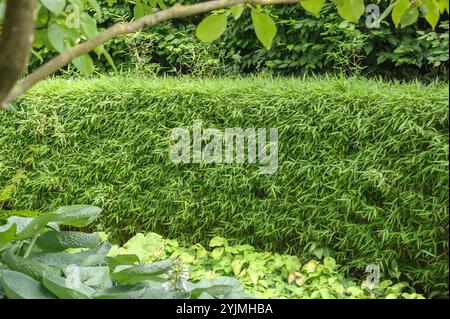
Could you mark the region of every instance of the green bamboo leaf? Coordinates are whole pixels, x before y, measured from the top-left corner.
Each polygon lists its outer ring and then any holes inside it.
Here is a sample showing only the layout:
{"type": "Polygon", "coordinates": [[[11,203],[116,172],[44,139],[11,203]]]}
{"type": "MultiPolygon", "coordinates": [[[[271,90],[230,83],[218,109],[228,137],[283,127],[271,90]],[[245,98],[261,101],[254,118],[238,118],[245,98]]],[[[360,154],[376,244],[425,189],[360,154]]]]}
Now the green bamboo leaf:
{"type": "Polygon", "coordinates": [[[277,32],[277,28],[274,22],[271,17],[266,14],[256,11],[252,11],[251,16],[254,29],[257,37],[264,47],[269,50],[272,44],[272,42],[277,32]]]}
{"type": "Polygon", "coordinates": [[[226,28],[227,22],[227,17],[224,13],[219,15],[211,15],[202,20],[196,29],[196,36],[202,41],[207,42],[211,42],[219,38],[224,32],[226,28]]]}

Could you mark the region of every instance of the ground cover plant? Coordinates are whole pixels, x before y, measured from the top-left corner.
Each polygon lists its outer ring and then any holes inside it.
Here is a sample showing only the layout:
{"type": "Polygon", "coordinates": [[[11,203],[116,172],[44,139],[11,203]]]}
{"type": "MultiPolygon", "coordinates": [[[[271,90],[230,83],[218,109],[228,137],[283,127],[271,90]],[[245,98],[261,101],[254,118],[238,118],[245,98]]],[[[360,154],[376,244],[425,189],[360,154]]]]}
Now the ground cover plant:
{"type": "Polygon", "coordinates": [[[2,133],[0,137],[0,184],[8,187],[11,196],[1,204],[8,209],[54,209],[68,203],[87,202],[105,208],[105,215],[99,221],[100,227],[118,241],[140,232],[156,232],[167,238],[175,238],[185,245],[196,242],[206,245],[212,236],[226,237],[233,244],[247,244],[274,252],[324,257],[328,252],[352,274],[362,276],[368,263],[378,262],[389,277],[408,281],[427,296],[446,296],[448,287],[448,84],[388,83],[373,80],[329,78],[300,81],[296,79],[168,79],[105,78],[96,80],[48,81],[19,100],[17,114],[0,114],[2,133]],[[280,127],[279,167],[276,175],[259,175],[257,167],[247,164],[174,164],[168,158],[170,128],[191,127],[193,119],[202,119],[204,127],[280,127]]]}
{"type": "Polygon", "coordinates": [[[95,206],[77,205],[78,206],[62,207],[51,213],[41,214],[36,218],[9,217],[6,224],[0,226],[0,298],[21,299],[132,299],[241,298],[249,298],[238,280],[228,277],[201,280],[194,283],[188,279],[184,265],[178,261],[169,258],[145,264],[135,255],[123,254],[108,255],[112,244],[103,241],[97,233],[87,233],[71,231],[60,231],[59,226],[85,227],[94,221],[102,210],[95,206]],[[90,248],[74,253],[66,252],[68,249],[90,248]]]}
{"type": "Polygon", "coordinates": [[[143,234],[139,233],[121,247],[114,245],[110,253],[113,256],[117,254],[134,254],[147,263],[166,258],[180,258],[188,268],[190,279],[195,280],[212,279],[224,276],[231,276],[239,279],[249,294],[258,298],[271,298],[332,299],[336,298],[343,299],[349,298],[360,299],[380,298],[393,299],[402,298],[409,299],[424,298],[419,294],[415,293],[407,282],[394,282],[386,278],[382,278],[378,288],[371,287],[365,280],[345,277],[341,266],[337,265],[334,258],[327,256],[323,260],[303,258],[297,256],[259,251],[249,245],[229,245],[226,239],[219,237],[212,238],[206,248],[199,243],[185,248],[175,240],[165,239],[160,235],[153,233],[143,234]]]}

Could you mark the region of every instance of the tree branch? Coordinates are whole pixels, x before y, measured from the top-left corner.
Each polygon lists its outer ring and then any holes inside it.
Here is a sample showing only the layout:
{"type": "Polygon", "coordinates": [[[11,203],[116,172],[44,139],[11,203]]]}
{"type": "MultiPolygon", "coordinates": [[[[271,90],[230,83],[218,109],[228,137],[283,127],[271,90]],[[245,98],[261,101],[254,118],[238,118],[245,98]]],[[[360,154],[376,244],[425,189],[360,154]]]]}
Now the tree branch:
{"type": "Polygon", "coordinates": [[[191,5],[184,5],[176,4],[170,8],[143,17],[131,23],[119,23],[114,25],[90,39],[71,48],[50,60],[24,79],[22,82],[16,84],[4,102],[9,102],[15,99],[43,79],[52,74],[62,67],[66,65],[75,58],[91,51],[102,44],[118,36],[133,33],[144,27],[154,25],[172,19],[195,15],[219,9],[230,7],[243,3],[265,5],[288,4],[298,3],[300,0],[215,0],[191,5]]]}
{"type": "Polygon", "coordinates": [[[0,108],[6,108],[6,104],[1,101],[7,102],[7,98],[12,89],[19,79],[25,69],[28,62],[31,48],[33,43],[34,35],[34,28],[37,4],[37,0],[8,0],[6,8],[4,24],[2,30],[2,35],[0,41],[0,108]]]}

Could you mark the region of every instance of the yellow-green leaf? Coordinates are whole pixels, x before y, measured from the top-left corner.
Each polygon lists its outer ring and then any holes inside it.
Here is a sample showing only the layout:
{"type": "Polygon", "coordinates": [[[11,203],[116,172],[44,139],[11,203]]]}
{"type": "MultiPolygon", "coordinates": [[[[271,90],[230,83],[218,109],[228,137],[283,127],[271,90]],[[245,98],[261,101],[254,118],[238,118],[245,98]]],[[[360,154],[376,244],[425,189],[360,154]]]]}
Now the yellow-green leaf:
{"type": "Polygon", "coordinates": [[[338,12],[340,15],[342,17],[346,20],[352,22],[357,22],[364,13],[365,11],[365,7],[364,0],[342,0],[338,1],[335,1],[335,2],[337,6],[338,12]]]}
{"type": "Polygon", "coordinates": [[[304,9],[313,14],[317,16],[318,16],[323,7],[324,7],[326,0],[301,0],[300,3],[304,9]]]}
{"type": "Polygon", "coordinates": [[[427,21],[432,27],[434,30],[440,18],[440,10],[436,5],[435,1],[431,0],[422,0],[422,3],[425,8],[426,12],[425,11],[424,16],[427,21]]]}
{"type": "Polygon", "coordinates": [[[274,22],[271,17],[266,14],[256,11],[252,11],[251,14],[252,21],[255,33],[257,37],[264,47],[269,50],[271,46],[273,40],[277,32],[277,28],[274,22]]]}
{"type": "Polygon", "coordinates": [[[226,28],[227,24],[227,18],[225,14],[218,15],[211,15],[202,20],[196,29],[196,36],[202,41],[207,42],[211,42],[219,38],[224,32],[226,28]]]}
{"type": "Polygon", "coordinates": [[[397,0],[397,1],[392,11],[392,19],[396,27],[398,26],[402,17],[406,12],[411,5],[409,1],[410,0],[397,0]]]}

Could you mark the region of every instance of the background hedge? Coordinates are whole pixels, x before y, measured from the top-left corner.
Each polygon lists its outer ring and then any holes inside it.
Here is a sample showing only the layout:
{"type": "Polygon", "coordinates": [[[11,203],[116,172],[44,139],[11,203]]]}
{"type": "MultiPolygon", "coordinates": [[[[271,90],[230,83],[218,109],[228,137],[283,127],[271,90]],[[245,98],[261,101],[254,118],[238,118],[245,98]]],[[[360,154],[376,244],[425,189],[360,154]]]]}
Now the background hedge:
{"type": "Polygon", "coordinates": [[[369,80],[326,78],[301,81],[297,79],[146,79],[115,78],[71,81],[56,80],[45,82],[19,100],[18,107],[24,110],[14,114],[0,113],[0,186],[14,184],[12,198],[3,204],[3,208],[48,210],[61,205],[85,203],[101,206],[106,210],[101,224],[117,236],[152,231],[186,242],[206,242],[210,236],[219,235],[266,249],[304,254],[314,248],[315,253],[326,247],[342,263],[361,274],[368,263],[380,262],[387,276],[405,276],[419,287],[436,294],[448,293],[448,84],[400,84],[369,80]],[[189,127],[194,119],[202,119],[204,128],[251,127],[280,128],[279,170],[273,175],[258,175],[258,166],[230,164],[210,165],[189,164],[176,165],[169,161],[168,153],[170,128],[189,127]]]}

